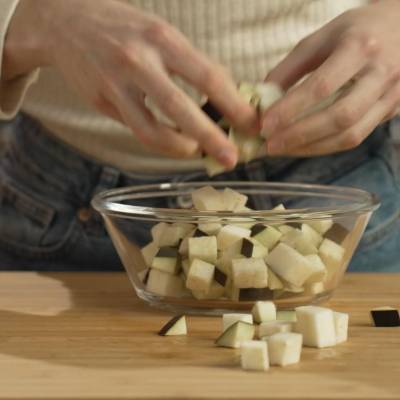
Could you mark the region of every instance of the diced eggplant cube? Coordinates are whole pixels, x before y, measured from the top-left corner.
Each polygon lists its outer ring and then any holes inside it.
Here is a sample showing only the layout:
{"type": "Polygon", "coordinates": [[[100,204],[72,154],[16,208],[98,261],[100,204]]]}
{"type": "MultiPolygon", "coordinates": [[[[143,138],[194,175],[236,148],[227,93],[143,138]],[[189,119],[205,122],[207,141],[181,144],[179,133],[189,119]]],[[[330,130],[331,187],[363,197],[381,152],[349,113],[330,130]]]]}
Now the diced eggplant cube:
{"type": "Polygon", "coordinates": [[[295,330],[303,335],[303,341],[305,346],[320,348],[328,347],[336,345],[336,332],[333,311],[326,308],[314,306],[302,306],[296,308],[296,315],[297,321],[295,330]]]}
{"type": "Polygon", "coordinates": [[[210,236],[207,233],[203,231],[199,228],[197,228],[194,232],[192,236],[192,237],[196,238],[201,237],[205,237],[210,236]]]}
{"type": "Polygon", "coordinates": [[[159,248],[154,242],[150,242],[150,243],[143,247],[141,250],[142,255],[144,260],[147,267],[150,267],[156,254],[158,253],[159,249],[159,248]]]}
{"type": "Polygon", "coordinates": [[[378,307],[380,308],[375,308],[371,310],[371,315],[373,323],[377,327],[395,327],[400,326],[400,311],[394,308],[390,307],[378,307]]]}
{"type": "Polygon", "coordinates": [[[188,243],[188,254],[190,260],[199,259],[211,263],[216,264],[218,252],[217,247],[217,240],[215,236],[208,236],[206,237],[193,237],[189,238],[188,243]]]}
{"type": "Polygon", "coordinates": [[[268,338],[268,345],[270,361],[271,365],[285,366],[289,365],[296,364],[300,361],[302,346],[302,336],[301,334],[289,332],[290,333],[277,333],[273,335],[268,338]]]}
{"type": "Polygon", "coordinates": [[[268,268],[268,286],[270,290],[277,290],[285,288],[283,283],[277,275],[273,272],[271,268],[268,268]]]}
{"type": "Polygon", "coordinates": [[[347,341],[348,335],[348,329],[349,315],[345,313],[335,312],[334,313],[335,330],[336,334],[336,342],[337,344],[342,343],[347,341]]]}
{"type": "Polygon", "coordinates": [[[167,324],[162,327],[158,334],[161,336],[170,336],[185,335],[187,334],[187,330],[186,319],[184,315],[180,315],[173,318],[169,321],[168,320],[167,324]]]}
{"type": "Polygon", "coordinates": [[[253,318],[252,314],[234,313],[227,313],[222,315],[223,331],[224,331],[239,321],[245,322],[251,324],[253,324],[253,318]]]}
{"type": "Polygon", "coordinates": [[[329,239],[324,239],[321,244],[319,248],[319,255],[325,265],[327,269],[327,279],[330,280],[334,275],[341,265],[344,257],[345,249],[341,246],[329,239]]]}
{"type": "Polygon", "coordinates": [[[286,244],[298,251],[301,254],[305,256],[311,254],[318,254],[318,249],[301,230],[297,229],[293,229],[282,236],[281,242],[286,244]]]}
{"type": "Polygon", "coordinates": [[[179,258],[179,254],[177,249],[169,247],[161,247],[155,257],[151,265],[152,268],[155,269],[172,274],[176,274],[180,271],[181,267],[179,258]]]}
{"type": "Polygon", "coordinates": [[[307,240],[314,246],[317,248],[319,247],[323,239],[322,235],[314,229],[309,225],[305,223],[304,223],[302,224],[301,225],[301,231],[306,239],[307,240]]]}
{"type": "Polygon", "coordinates": [[[250,237],[250,231],[251,230],[232,225],[227,225],[222,227],[217,236],[218,249],[222,251],[228,248],[229,246],[245,237],[250,237]]]}
{"type": "Polygon", "coordinates": [[[294,311],[289,311],[284,310],[280,311],[277,311],[277,320],[280,321],[284,321],[295,322],[297,321],[296,312],[294,311]]]}
{"type": "Polygon", "coordinates": [[[199,300],[203,300],[218,299],[224,296],[225,290],[224,286],[223,286],[218,283],[214,281],[211,285],[208,291],[192,290],[192,294],[195,298],[199,300]]]}
{"type": "Polygon", "coordinates": [[[199,230],[207,234],[208,235],[214,235],[218,233],[222,226],[220,223],[216,222],[212,222],[208,223],[199,223],[198,228],[199,226],[199,230]]]}
{"type": "Polygon", "coordinates": [[[254,321],[258,323],[260,323],[270,321],[275,321],[276,319],[276,307],[274,303],[270,301],[257,301],[254,305],[252,309],[252,313],[254,321]]]}
{"type": "Polygon", "coordinates": [[[226,171],[226,167],[222,164],[212,157],[207,155],[207,156],[203,158],[203,164],[208,176],[211,177],[222,173],[226,171]]]}
{"type": "Polygon", "coordinates": [[[230,211],[235,211],[242,210],[245,206],[247,202],[248,198],[244,195],[240,193],[229,188],[225,188],[222,195],[223,197],[223,201],[225,206],[225,210],[230,211]]]}
{"type": "Polygon", "coordinates": [[[233,286],[237,288],[264,288],[268,287],[268,269],[263,259],[257,258],[253,258],[251,259],[238,259],[232,260],[232,272],[233,286]]]}
{"type": "Polygon", "coordinates": [[[148,291],[158,295],[163,296],[183,297],[186,293],[184,288],[184,284],[180,276],[171,274],[157,270],[158,269],[151,269],[148,279],[146,287],[148,291]]]}
{"type": "Polygon", "coordinates": [[[207,101],[201,108],[201,109],[213,122],[218,123],[223,117],[223,116],[215,107],[210,101],[207,101]]]}
{"type": "Polygon", "coordinates": [[[258,334],[260,338],[263,338],[271,336],[277,333],[283,333],[292,332],[294,329],[295,324],[294,322],[286,321],[280,321],[274,320],[276,321],[270,321],[261,323],[258,328],[259,330],[258,334]]]}
{"type": "Polygon", "coordinates": [[[308,223],[311,227],[322,235],[326,233],[332,226],[333,224],[333,220],[328,218],[326,219],[322,219],[313,221],[309,221],[308,223]]]}
{"type": "Polygon", "coordinates": [[[348,235],[349,234],[349,230],[347,229],[342,225],[338,223],[334,223],[332,227],[324,234],[324,238],[329,239],[338,244],[342,244],[348,235]]]}
{"type": "Polygon", "coordinates": [[[264,258],[266,257],[268,253],[268,249],[262,245],[260,243],[249,238],[245,238],[243,239],[242,240],[242,244],[240,253],[245,257],[248,258],[264,258]]]}
{"type": "Polygon", "coordinates": [[[192,200],[195,207],[198,211],[223,211],[225,209],[223,200],[222,193],[210,186],[205,186],[201,188],[196,190],[192,194],[192,200]]]}
{"type": "Polygon", "coordinates": [[[317,295],[324,292],[325,290],[325,286],[324,282],[313,282],[315,283],[310,283],[305,285],[304,290],[304,294],[307,295],[317,295]]]}
{"type": "Polygon", "coordinates": [[[271,226],[267,226],[260,224],[255,224],[251,229],[251,237],[261,243],[265,247],[270,250],[277,244],[282,236],[282,233],[277,229],[271,226]]]}
{"type": "Polygon", "coordinates": [[[225,286],[226,283],[228,278],[227,275],[218,268],[215,268],[214,276],[214,280],[218,283],[223,286],[225,286]]]}
{"type": "Polygon", "coordinates": [[[193,290],[198,290],[207,292],[210,289],[213,279],[215,267],[211,264],[202,260],[194,259],[191,263],[189,271],[186,282],[186,288],[193,290]]]}
{"type": "Polygon", "coordinates": [[[260,99],[259,104],[259,109],[262,114],[269,108],[278,100],[282,97],[284,93],[282,89],[276,84],[271,82],[263,82],[255,84],[255,90],[258,95],[260,99]]]}
{"type": "Polygon", "coordinates": [[[304,257],[308,260],[309,264],[313,271],[311,275],[307,280],[307,283],[314,283],[324,281],[327,275],[327,270],[325,265],[317,254],[311,254],[304,257]]]}
{"type": "Polygon", "coordinates": [[[305,257],[289,246],[283,243],[279,243],[266,257],[266,261],[268,265],[277,275],[293,285],[298,287],[302,287],[305,281],[312,275],[313,271],[305,257]]]}
{"type": "Polygon", "coordinates": [[[243,341],[240,346],[241,352],[241,366],[243,370],[256,371],[265,371],[269,369],[268,344],[264,341],[248,340],[250,341],[243,341]]]}
{"type": "Polygon", "coordinates": [[[220,347],[239,348],[242,342],[248,340],[252,340],[254,336],[255,332],[255,325],[242,321],[238,321],[225,330],[218,338],[216,341],[216,345],[220,347]]]}

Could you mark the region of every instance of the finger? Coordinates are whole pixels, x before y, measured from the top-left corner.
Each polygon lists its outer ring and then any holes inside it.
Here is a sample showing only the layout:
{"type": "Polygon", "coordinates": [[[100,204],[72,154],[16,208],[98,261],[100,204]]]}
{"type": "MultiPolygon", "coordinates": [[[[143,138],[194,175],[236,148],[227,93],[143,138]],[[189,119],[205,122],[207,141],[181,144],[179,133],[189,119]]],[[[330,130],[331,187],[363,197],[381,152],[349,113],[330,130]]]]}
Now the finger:
{"type": "Polygon", "coordinates": [[[191,138],[184,136],[165,125],[158,123],[151,113],[147,108],[144,103],[142,95],[133,90],[123,90],[113,94],[120,114],[124,122],[133,132],[140,142],[153,150],[172,157],[185,158],[193,156],[198,151],[198,143],[191,138]]]}
{"type": "Polygon", "coordinates": [[[319,141],[306,146],[301,147],[291,152],[291,156],[302,157],[319,156],[349,150],[356,147],[362,143],[365,139],[380,123],[385,116],[396,107],[400,99],[400,83],[396,83],[392,89],[379,100],[378,100],[373,108],[355,125],[342,133],[338,135],[332,135],[319,141]]]}
{"type": "Polygon", "coordinates": [[[104,114],[113,119],[123,124],[123,120],[120,114],[115,106],[103,96],[101,95],[99,98],[94,101],[94,104],[97,109],[104,114]]]}
{"type": "Polygon", "coordinates": [[[311,35],[300,41],[288,55],[269,72],[265,80],[277,84],[286,91],[300,79],[318,67],[323,62],[324,62],[332,50],[333,41],[328,39],[329,29],[321,29],[311,35]]]}
{"type": "Polygon", "coordinates": [[[270,137],[267,144],[269,154],[284,154],[292,150],[302,146],[306,146],[315,141],[317,141],[336,133],[338,134],[356,124],[384,93],[388,84],[388,78],[386,72],[383,68],[378,66],[369,69],[354,83],[352,87],[341,96],[331,105],[322,110],[309,115],[270,137]]]}
{"type": "Polygon", "coordinates": [[[158,70],[154,70],[150,67],[145,71],[143,71],[144,78],[137,81],[141,88],[154,102],[163,113],[173,121],[174,121],[182,132],[196,140],[202,149],[223,164],[226,168],[231,169],[236,165],[238,158],[237,150],[234,144],[229,141],[224,132],[203,113],[195,102],[186,95],[183,91],[179,89],[165,72],[158,70]]]}
{"type": "Polygon", "coordinates": [[[344,38],[341,42],[329,57],[303,82],[291,90],[280,100],[271,107],[267,112],[263,122],[263,129],[268,132],[273,132],[278,128],[286,125],[317,104],[332,95],[355,76],[366,64],[370,56],[374,50],[375,42],[371,41],[366,44],[352,36],[344,38]]]}
{"type": "Polygon", "coordinates": [[[239,94],[237,87],[227,70],[220,65],[213,62],[203,54],[192,47],[188,40],[181,35],[175,37],[173,43],[168,43],[169,52],[165,52],[166,65],[170,71],[180,76],[190,83],[197,89],[206,95],[212,104],[236,127],[242,132],[257,134],[259,131],[259,123],[256,112],[239,94]]]}

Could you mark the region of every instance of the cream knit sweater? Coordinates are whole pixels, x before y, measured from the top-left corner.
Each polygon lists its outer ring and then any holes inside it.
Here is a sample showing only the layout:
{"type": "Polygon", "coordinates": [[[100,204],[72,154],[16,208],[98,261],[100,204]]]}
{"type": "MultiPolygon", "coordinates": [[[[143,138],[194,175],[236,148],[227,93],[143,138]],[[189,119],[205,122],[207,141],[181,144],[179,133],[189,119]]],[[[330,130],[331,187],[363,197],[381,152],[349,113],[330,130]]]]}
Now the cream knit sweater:
{"type": "MultiPolygon", "coordinates": [[[[365,4],[367,0],[129,0],[132,5],[157,14],[181,30],[196,47],[229,68],[237,81],[244,80],[254,81],[263,79],[267,72],[301,39],[344,11],[365,4]]],[[[0,119],[11,119],[20,109],[37,119],[52,132],[54,136],[88,156],[126,171],[152,173],[192,170],[201,168],[201,160],[173,160],[153,154],[138,143],[128,129],[91,109],[67,86],[58,72],[54,69],[46,68],[1,86],[0,91],[0,119]]],[[[7,27],[19,0],[0,0],[0,62],[7,27]]]]}

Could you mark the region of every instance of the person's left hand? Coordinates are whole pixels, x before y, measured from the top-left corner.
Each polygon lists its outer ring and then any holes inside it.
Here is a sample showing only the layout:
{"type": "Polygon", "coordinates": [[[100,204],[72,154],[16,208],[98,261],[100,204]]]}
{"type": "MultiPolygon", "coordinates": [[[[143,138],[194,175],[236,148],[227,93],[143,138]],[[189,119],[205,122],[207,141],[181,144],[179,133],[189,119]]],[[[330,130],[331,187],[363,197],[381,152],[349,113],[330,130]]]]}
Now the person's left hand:
{"type": "Polygon", "coordinates": [[[285,89],[291,88],[284,97],[273,105],[263,116],[263,130],[267,137],[267,150],[270,155],[301,156],[316,156],[348,150],[357,146],[384,120],[395,116],[400,102],[400,0],[384,0],[373,4],[348,11],[300,42],[288,56],[269,73],[266,80],[275,82],[285,89]],[[354,84],[329,107],[307,116],[305,112],[353,80],[354,84]],[[307,73],[311,73],[304,81],[293,87],[307,73]]]}

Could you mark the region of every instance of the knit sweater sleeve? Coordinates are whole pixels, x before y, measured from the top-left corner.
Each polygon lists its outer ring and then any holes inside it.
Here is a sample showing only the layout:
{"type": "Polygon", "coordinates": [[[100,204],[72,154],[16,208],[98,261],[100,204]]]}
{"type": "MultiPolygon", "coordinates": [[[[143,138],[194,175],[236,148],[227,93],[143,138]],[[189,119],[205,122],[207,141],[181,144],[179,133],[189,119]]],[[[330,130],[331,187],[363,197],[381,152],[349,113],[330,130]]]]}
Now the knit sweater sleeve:
{"type": "Polygon", "coordinates": [[[21,76],[9,81],[2,80],[2,72],[1,68],[3,61],[4,45],[9,24],[18,4],[19,0],[1,0],[0,3],[0,120],[11,119],[17,114],[21,106],[26,93],[30,85],[31,85],[38,79],[39,70],[32,71],[28,74],[21,76]]]}

